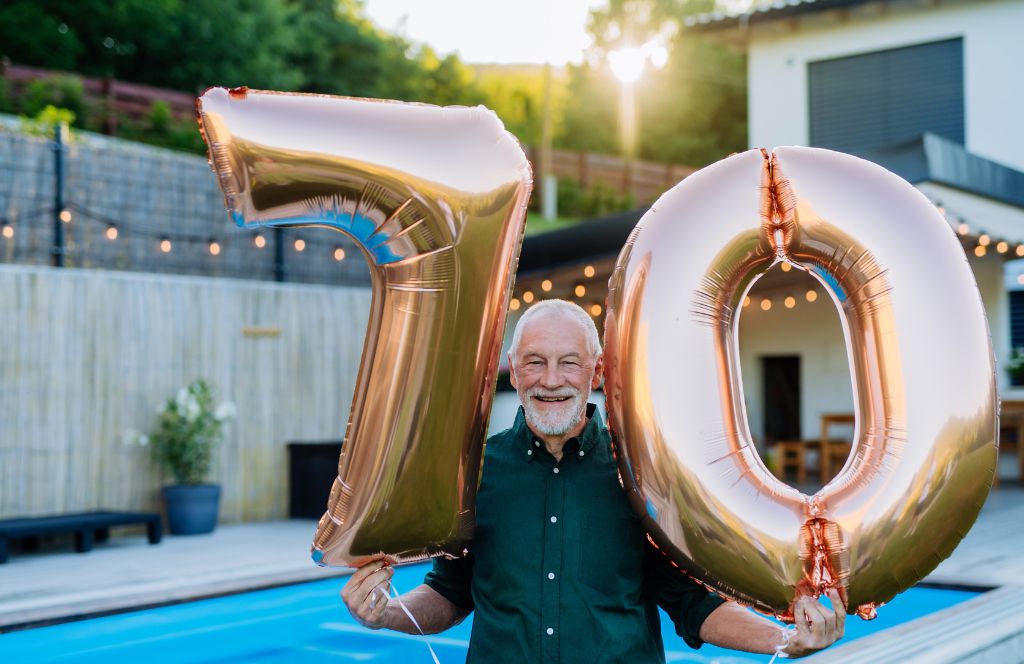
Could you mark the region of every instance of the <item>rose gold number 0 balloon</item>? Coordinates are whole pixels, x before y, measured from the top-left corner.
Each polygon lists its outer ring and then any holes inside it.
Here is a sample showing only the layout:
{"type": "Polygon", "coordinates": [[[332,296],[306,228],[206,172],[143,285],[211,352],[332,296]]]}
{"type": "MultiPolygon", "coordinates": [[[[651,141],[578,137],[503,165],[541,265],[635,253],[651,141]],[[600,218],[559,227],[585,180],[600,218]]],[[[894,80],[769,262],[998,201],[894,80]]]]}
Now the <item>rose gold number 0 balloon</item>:
{"type": "Polygon", "coordinates": [[[459,555],[472,537],[475,496],[481,452],[494,389],[498,357],[531,185],[530,168],[521,148],[492,112],[482,108],[448,108],[372,100],[211,88],[198,102],[201,126],[229,211],[240,225],[323,226],[345,232],[359,244],[371,268],[373,297],[368,329],[336,481],[313,543],[313,558],[321,564],[356,564],[382,554],[400,563],[440,554],[459,555]]]}
{"type": "Polygon", "coordinates": [[[996,459],[997,403],[991,342],[978,289],[959,242],[931,203],[902,179],[867,161],[818,148],[779,148],[772,156],[757,150],[736,155],[694,174],[662,197],[642,219],[621,254],[610,283],[606,328],[607,394],[624,486],[656,543],[693,576],[730,597],[790,620],[795,597],[837,587],[862,617],[924,577],[952,551],[974,521],[991,487],[996,459]],[[753,281],[780,260],[807,272],[823,284],[840,311],[854,387],[856,421],[853,454],[837,477],[811,497],[780,482],[766,469],[750,439],[740,377],[737,330],[741,304],[753,281]]]}

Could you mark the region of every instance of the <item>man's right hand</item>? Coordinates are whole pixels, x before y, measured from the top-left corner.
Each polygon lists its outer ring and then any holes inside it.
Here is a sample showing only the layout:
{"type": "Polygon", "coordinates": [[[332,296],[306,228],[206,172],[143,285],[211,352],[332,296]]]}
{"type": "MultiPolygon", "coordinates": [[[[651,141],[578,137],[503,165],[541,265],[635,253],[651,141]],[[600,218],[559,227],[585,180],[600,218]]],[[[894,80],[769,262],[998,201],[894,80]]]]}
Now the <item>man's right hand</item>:
{"type": "Polygon", "coordinates": [[[341,596],[352,617],[362,625],[371,629],[380,629],[385,626],[385,613],[389,603],[389,593],[390,581],[394,573],[393,567],[380,560],[375,560],[359,568],[349,579],[341,591],[341,596]]]}

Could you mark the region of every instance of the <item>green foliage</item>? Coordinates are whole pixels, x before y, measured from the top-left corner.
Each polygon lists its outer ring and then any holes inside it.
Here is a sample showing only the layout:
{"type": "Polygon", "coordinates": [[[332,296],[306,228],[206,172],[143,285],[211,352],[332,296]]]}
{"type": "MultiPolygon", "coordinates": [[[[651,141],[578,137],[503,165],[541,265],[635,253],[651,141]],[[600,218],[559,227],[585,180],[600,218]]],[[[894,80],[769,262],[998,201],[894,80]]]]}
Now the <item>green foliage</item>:
{"type": "Polygon", "coordinates": [[[631,192],[621,196],[613,189],[601,183],[596,183],[590,187],[585,189],[575,179],[560,178],[558,182],[557,203],[559,214],[566,217],[596,217],[630,209],[634,206],[635,202],[631,192]]]}
{"type": "Polygon", "coordinates": [[[66,123],[69,127],[75,122],[75,113],[68,109],[58,108],[52,105],[48,105],[33,117],[20,116],[20,132],[27,134],[49,138],[53,138],[56,126],[61,123],[66,123]]]}
{"type": "Polygon", "coordinates": [[[23,114],[29,116],[35,116],[50,106],[69,110],[78,119],[84,118],[88,112],[84,96],[84,86],[80,77],[72,75],[55,75],[32,81],[27,85],[24,93],[21,97],[19,111],[23,114]]]}
{"type": "Polygon", "coordinates": [[[174,398],[169,399],[159,415],[155,429],[144,443],[151,444],[154,458],[164,469],[172,474],[178,484],[200,484],[207,478],[211,463],[213,449],[223,439],[223,428],[227,420],[234,416],[234,406],[227,402],[215,407],[213,391],[205,381],[199,380],[180,390],[174,398]]]}
{"type": "Polygon", "coordinates": [[[680,20],[690,14],[714,9],[714,0],[610,0],[607,7],[592,11],[588,28],[596,43],[593,62],[570,68],[569,99],[558,145],[569,148],[611,153],[620,152],[618,83],[608,72],[607,55],[612,50],[627,46],[637,47],[651,41],[666,45],[670,59],[661,71],[649,68],[636,84],[635,91],[639,130],[638,158],[649,160],[702,166],[746,147],[746,66],[745,55],[680,29],[680,20]]]}
{"type": "Polygon", "coordinates": [[[118,125],[118,135],[127,139],[178,150],[202,154],[206,153],[206,147],[193,119],[189,117],[179,120],[173,116],[170,105],[163,101],[155,101],[143,122],[139,122],[124,118],[120,119],[118,125]]]}

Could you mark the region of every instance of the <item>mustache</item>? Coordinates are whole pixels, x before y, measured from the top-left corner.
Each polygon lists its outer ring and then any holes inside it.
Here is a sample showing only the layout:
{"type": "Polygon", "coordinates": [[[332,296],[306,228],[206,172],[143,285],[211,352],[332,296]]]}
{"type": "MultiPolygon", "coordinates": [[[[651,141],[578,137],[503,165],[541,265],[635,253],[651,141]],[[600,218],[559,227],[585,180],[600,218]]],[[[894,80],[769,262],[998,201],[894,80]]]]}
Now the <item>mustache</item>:
{"type": "Polygon", "coordinates": [[[559,390],[551,391],[538,388],[532,388],[527,392],[527,396],[532,397],[559,398],[567,397],[568,398],[574,397],[580,394],[578,390],[559,390]]]}

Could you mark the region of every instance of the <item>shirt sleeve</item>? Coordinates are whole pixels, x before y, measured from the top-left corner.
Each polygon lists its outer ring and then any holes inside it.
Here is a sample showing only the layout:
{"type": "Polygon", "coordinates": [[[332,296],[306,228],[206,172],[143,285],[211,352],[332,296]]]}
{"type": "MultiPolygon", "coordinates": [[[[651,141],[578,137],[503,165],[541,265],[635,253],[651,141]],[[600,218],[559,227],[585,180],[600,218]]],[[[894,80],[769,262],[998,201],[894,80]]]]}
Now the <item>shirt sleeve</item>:
{"type": "Polygon", "coordinates": [[[699,637],[700,629],[706,618],[717,608],[726,601],[694,581],[683,572],[672,565],[664,554],[656,549],[649,542],[645,544],[645,573],[644,584],[645,590],[668,615],[674,624],[676,633],[692,648],[697,649],[705,642],[699,637]]]}
{"type": "Polygon", "coordinates": [[[425,576],[424,583],[440,594],[458,607],[472,611],[474,607],[471,591],[473,571],[473,556],[471,552],[464,557],[455,559],[440,557],[433,559],[433,567],[425,576]]]}

